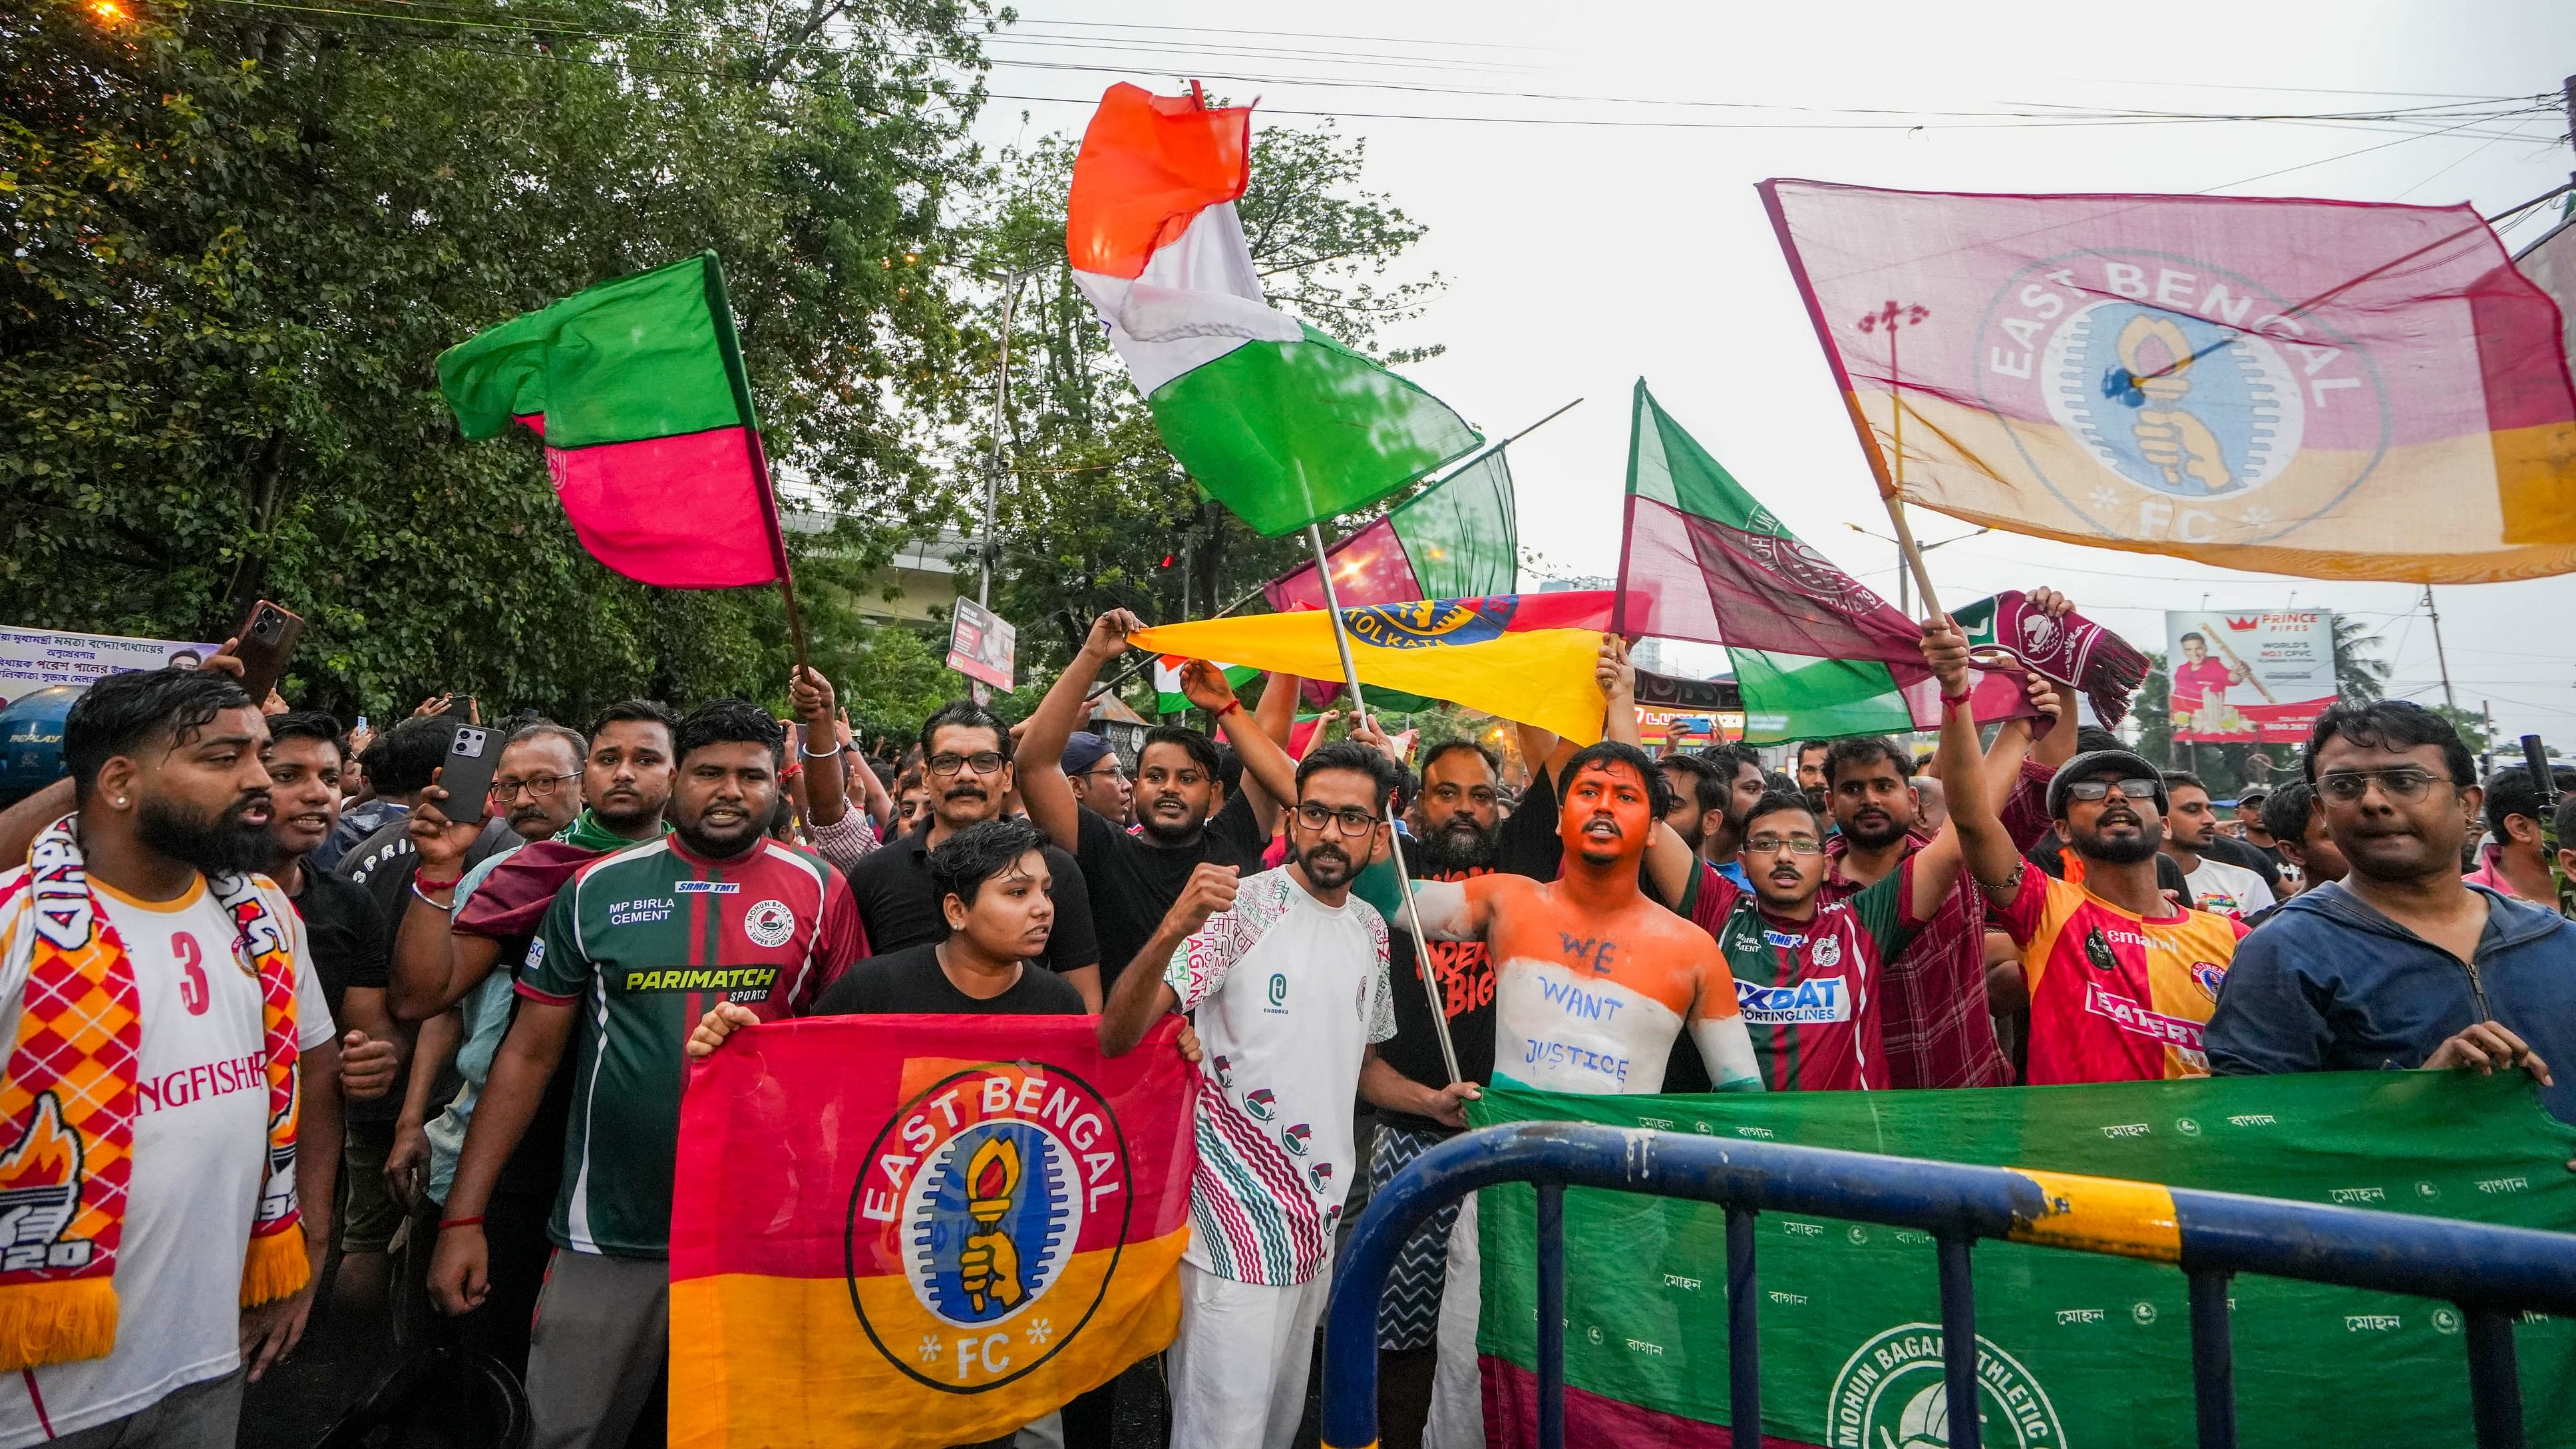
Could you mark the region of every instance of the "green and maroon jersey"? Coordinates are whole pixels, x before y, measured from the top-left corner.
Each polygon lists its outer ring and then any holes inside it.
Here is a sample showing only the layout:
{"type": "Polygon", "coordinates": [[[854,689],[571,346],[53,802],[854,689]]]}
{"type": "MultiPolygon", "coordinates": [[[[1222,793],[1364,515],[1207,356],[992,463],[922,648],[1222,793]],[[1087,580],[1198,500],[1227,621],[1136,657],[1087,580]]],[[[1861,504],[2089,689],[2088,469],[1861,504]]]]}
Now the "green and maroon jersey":
{"type": "Polygon", "coordinates": [[[1884,1089],[1890,1081],[1881,1028],[1884,963],[1901,951],[1920,923],[1907,919],[1915,857],[1909,855],[1896,870],[1844,901],[1819,905],[1811,921],[1792,921],[1763,910],[1756,895],[1707,870],[1693,919],[1712,931],[1736,981],[1737,1003],[1769,1090],[1884,1089]]]}
{"type": "Polygon", "coordinates": [[[703,861],[668,836],[600,859],[583,868],[554,898],[520,972],[517,989],[524,997],[574,1007],[576,1072],[563,1179],[550,1229],[555,1243],[580,1252],[643,1257],[666,1256],[686,1038],[703,1014],[719,1001],[738,1002],[768,1020],[803,1010],[843,970],[868,954],[855,904],[841,875],[815,855],[765,839],[742,858],[703,861]]]}

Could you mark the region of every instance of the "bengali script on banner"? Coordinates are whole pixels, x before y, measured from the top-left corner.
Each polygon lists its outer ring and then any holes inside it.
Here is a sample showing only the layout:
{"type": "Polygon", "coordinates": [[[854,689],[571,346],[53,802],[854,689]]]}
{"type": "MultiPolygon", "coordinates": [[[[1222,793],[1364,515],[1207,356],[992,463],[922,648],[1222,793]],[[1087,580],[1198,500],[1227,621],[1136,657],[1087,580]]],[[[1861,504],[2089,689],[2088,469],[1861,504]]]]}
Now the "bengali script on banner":
{"type": "MultiPolygon", "coordinates": [[[[2393,1071],[2054,1087],[1687,1097],[1575,1097],[1498,1088],[1470,1110],[1475,1123],[1571,1119],[1629,1128],[2082,1174],[2558,1231],[2576,1230],[2576,1129],[2546,1116],[2527,1077],[2393,1071]]],[[[1763,1431],[1769,1449],[1935,1449],[1948,1443],[1935,1243],[1925,1232],[1803,1213],[1765,1212],[1756,1221],[1763,1431]]],[[[2169,1264],[1985,1240],[1973,1252],[1984,1445],[2004,1449],[2190,1444],[2194,1421],[2186,1277],[2169,1264]]],[[[1565,1196],[1568,1444],[1717,1449],[1730,1442],[1726,1227],[1719,1205],[1576,1189],[1565,1196]]],[[[2241,1442],[2251,1445],[2467,1443],[2472,1435],[2462,1318],[2452,1303],[2246,1275],[2230,1285],[2241,1442]]],[[[1534,1201],[1526,1184],[1482,1193],[1483,1304],[1479,1340],[1490,1443],[1528,1444],[1535,1425],[1534,1201]]],[[[2532,1444],[2576,1445],[2576,1322],[2526,1315],[2516,1334],[2532,1444]]]]}
{"type": "Polygon", "coordinates": [[[1101,1058],[1091,1017],[825,1017],[742,1029],[693,1074],[683,1108],[672,1239],[671,1443],[688,1446],[874,1446],[878,1449],[931,1449],[1007,1435],[1169,1344],[1179,1320],[1177,1264],[1186,1240],[1197,1071],[1178,1056],[1172,1021],[1123,1058],[1101,1058]]]}

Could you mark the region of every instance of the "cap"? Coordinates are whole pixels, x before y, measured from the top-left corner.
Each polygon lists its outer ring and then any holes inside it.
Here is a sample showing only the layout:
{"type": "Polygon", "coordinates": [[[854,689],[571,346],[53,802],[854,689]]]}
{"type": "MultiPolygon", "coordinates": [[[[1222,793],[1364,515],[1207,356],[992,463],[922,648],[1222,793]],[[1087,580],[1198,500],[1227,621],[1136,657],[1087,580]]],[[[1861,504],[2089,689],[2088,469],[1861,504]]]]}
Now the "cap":
{"type": "Polygon", "coordinates": [[[1071,733],[1060,757],[1061,768],[1067,776],[1084,774],[1113,753],[1112,746],[1100,734],[1085,731],[1071,733]]]}
{"type": "Polygon", "coordinates": [[[2122,778],[2141,778],[2154,781],[2154,801],[2160,815],[2168,811],[2169,801],[2161,770],[2136,753],[2123,749],[2105,749],[2078,754],[2067,762],[2051,779],[2047,792],[2047,806],[2052,819],[2064,817],[2068,788],[2075,782],[2117,771],[2122,778]]]}

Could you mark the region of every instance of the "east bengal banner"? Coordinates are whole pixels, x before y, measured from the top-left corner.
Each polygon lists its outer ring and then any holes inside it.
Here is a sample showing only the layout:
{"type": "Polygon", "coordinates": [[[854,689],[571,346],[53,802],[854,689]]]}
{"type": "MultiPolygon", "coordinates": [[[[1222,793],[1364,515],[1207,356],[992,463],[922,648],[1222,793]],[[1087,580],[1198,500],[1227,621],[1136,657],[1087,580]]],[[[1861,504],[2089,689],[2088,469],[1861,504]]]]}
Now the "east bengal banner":
{"type": "Polygon", "coordinates": [[[2474,209],[2210,196],[1925,194],[1778,179],[1760,188],[1882,489],[1975,523],[2072,542],[2322,578],[2485,583],[2576,570],[2576,409],[2555,306],[2510,260],[2474,209]]]}
{"type": "MultiPolygon", "coordinates": [[[[1550,1119],[2103,1176],[2559,1231],[2576,1230],[2576,1130],[2547,1117],[2525,1077],[2392,1071],[2057,1087],[1707,1096],[1576,1097],[1497,1088],[1469,1109],[1476,1124],[1550,1119]]],[[[1763,1213],[1756,1229],[1764,1436],[1767,1449],[1940,1449],[1948,1437],[1934,1241],[1922,1232],[1798,1213],[1763,1213]]],[[[1991,1449],[2096,1449],[2193,1443],[2193,1391],[2185,1276],[2170,1265],[1984,1240],[1973,1249],[1984,1445],[1991,1449]]],[[[1575,1190],[1565,1201],[1568,1445],[1718,1449],[1731,1441],[1724,1210],[1676,1199],[1575,1190]]],[[[2248,1445],[2462,1444],[2472,1438],[2461,1315],[2446,1303],[2244,1275],[2230,1286],[2240,1439],[2248,1445]]],[[[1522,1185],[1482,1193],[1483,1307],[1480,1336],[1489,1444],[1526,1445],[1535,1433],[1534,1208],[1522,1185]]],[[[2527,1315],[2515,1333],[2532,1444],[2576,1445],[2576,1323],[2527,1315]]]]}
{"type": "Polygon", "coordinates": [[[1179,1318],[1177,1263],[1185,1243],[1197,1073],[1177,1055],[1173,1022],[1123,1058],[1102,1059],[1090,1017],[825,1017],[745,1028],[693,1073],[683,1106],[671,1245],[670,1442],[690,1446],[877,1446],[930,1449],[1006,1435],[1170,1344],[1179,1318]]]}

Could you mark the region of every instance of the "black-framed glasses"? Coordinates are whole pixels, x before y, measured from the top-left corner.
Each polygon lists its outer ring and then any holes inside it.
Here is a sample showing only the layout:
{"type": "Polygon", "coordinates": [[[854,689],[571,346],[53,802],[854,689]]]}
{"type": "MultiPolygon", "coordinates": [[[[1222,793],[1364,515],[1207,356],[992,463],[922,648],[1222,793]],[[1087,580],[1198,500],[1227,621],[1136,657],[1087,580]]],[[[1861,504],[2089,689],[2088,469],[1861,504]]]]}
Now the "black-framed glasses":
{"type": "Polygon", "coordinates": [[[994,751],[984,751],[966,755],[943,753],[929,757],[926,768],[931,775],[942,777],[952,777],[964,770],[970,770],[978,776],[995,774],[1006,762],[1004,756],[994,751]]]}
{"type": "Polygon", "coordinates": [[[495,779],[487,791],[489,798],[505,802],[514,798],[523,789],[534,799],[542,801],[554,798],[567,782],[581,778],[579,772],[557,776],[539,776],[523,780],[495,779]]]}
{"type": "Polygon", "coordinates": [[[1809,856],[1820,854],[1823,848],[1822,842],[1815,837],[1800,835],[1783,837],[1765,834],[1749,838],[1742,847],[1747,854],[1771,855],[1786,852],[1794,855],[1809,856]]]}
{"type": "Polygon", "coordinates": [[[1296,814],[1299,820],[1310,831],[1322,832],[1328,825],[1337,825],[1339,833],[1346,836],[1355,836],[1367,833],[1380,821],[1378,816],[1354,806],[1336,810],[1317,803],[1309,802],[1298,805],[1296,814]]]}
{"type": "Polygon", "coordinates": [[[2115,780],[2092,779],[2072,782],[2066,787],[2070,799],[2091,802],[2104,800],[2115,787],[2126,800],[2152,800],[2157,793],[2158,781],[2141,778],[2115,780]]]}
{"type": "Polygon", "coordinates": [[[2453,783],[2446,778],[2418,768],[2402,767],[2375,771],[2334,771],[2318,776],[2316,787],[2321,795],[2339,804],[2350,804],[2360,801],[2374,782],[2392,801],[2411,802],[2422,800],[2435,782],[2453,783]]]}

